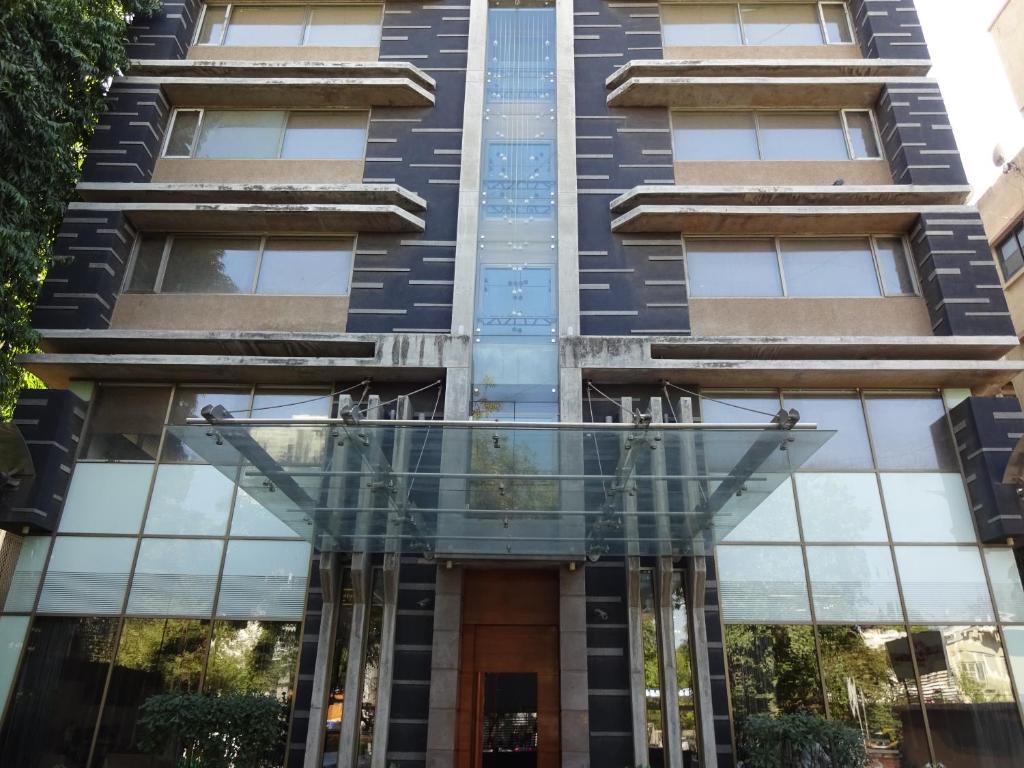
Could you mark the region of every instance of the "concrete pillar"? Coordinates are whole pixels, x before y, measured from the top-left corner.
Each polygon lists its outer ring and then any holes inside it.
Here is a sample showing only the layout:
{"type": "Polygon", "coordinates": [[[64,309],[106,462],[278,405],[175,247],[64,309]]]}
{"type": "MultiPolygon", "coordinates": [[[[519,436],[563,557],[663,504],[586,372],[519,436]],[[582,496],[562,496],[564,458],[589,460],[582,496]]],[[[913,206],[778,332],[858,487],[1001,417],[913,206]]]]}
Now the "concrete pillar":
{"type": "Polygon", "coordinates": [[[633,736],[634,766],[644,766],[649,763],[646,728],[646,685],[644,659],[641,594],[641,571],[639,558],[631,557],[626,560],[627,574],[627,606],[629,654],[631,716],[631,728],[633,736]]]}
{"type": "Polygon", "coordinates": [[[318,768],[322,765],[321,754],[323,749],[325,712],[332,671],[334,642],[340,594],[340,581],[336,552],[322,552],[320,562],[320,577],[323,601],[312,687],[304,764],[304,768],[318,768]]]}
{"type": "Polygon", "coordinates": [[[560,572],[559,588],[560,592],[560,687],[562,768],[586,768],[590,765],[588,672],[587,665],[586,608],[585,573],[582,566],[575,569],[563,568],[560,572]]]}
{"type": "Polygon", "coordinates": [[[397,619],[400,555],[396,553],[385,554],[383,573],[384,585],[384,598],[376,704],[371,759],[371,768],[387,768],[387,746],[389,733],[392,689],[394,674],[395,631],[397,619]]]}
{"type": "Polygon", "coordinates": [[[427,768],[454,768],[456,754],[456,733],[460,656],[462,591],[463,585],[462,570],[458,568],[449,568],[442,564],[438,567],[437,574],[432,648],[426,764],[427,768]]]}
{"type": "Polygon", "coordinates": [[[678,697],[679,685],[676,661],[673,601],[673,563],[671,557],[659,557],[656,574],[656,583],[658,643],[661,671],[660,688],[662,695],[663,738],[665,766],[669,768],[682,768],[681,729],[679,716],[678,697]]]}
{"type": "Polygon", "coordinates": [[[352,560],[353,610],[344,696],[344,704],[338,751],[338,768],[356,768],[360,730],[360,712],[364,675],[364,662],[369,623],[370,604],[372,597],[372,566],[369,557],[364,553],[356,553],[352,560]]]}

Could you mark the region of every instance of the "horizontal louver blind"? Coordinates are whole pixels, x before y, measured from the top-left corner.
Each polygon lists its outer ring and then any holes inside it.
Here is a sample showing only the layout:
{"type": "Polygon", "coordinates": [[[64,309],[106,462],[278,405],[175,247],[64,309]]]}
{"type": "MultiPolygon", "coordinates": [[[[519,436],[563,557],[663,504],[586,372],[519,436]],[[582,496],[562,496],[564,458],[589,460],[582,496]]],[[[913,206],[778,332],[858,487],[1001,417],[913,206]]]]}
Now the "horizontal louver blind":
{"type": "Polygon", "coordinates": [[[38,611],[46,613],[89,615],[118,614],[122,609],[136,543],[135,539],[88,537],[57,537],[43,586],[38,611]]]}
{"type": "Polygon", "coordinates": [[[218,599],[217,615],[226,618],[258,618],[301,619],[308,585],[310,546],[304,542],[276,541],[230,541],[228,547],[218,599]]]}
{"type": "Polygon", "coordinates": [[[128,604],[128,613],[137,615],[209,616],[212,612],[217,577],[223,546],[222,542],[212,540],[144,539],[141,546],[128,604]]]}

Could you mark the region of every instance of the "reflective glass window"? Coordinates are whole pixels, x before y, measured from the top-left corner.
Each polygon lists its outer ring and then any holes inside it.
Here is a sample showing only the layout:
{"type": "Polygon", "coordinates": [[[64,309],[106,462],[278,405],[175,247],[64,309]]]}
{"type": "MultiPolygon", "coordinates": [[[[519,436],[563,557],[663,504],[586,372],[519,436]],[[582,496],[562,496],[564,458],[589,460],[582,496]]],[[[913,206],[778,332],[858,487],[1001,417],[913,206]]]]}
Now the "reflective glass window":
{"type": "Polygon", "coordinates": [[[891,552],[888,547],[812,546],[807,548],[808,566],[817,620],[821,622],[875,622],[882,623],[901,622],[903,618],[891,552]]]}
{"type": "MultiPolygon", "coordinates": [[[[235,417],[243,417],[248,415],[250,404],[250,392],[248,388],[185,387],[180,386],[175,389],[168,420],[168,424],[181,425],[186,424],[188,419],[201,417],[202,409],[206,406],[222,405],[235,417]]],[[[202,462],[202,458],[169,432],[166,436],[160,459],[161,463],[202,462]]]]}
{"type": "Polygon", "coordinates": [[[1021,270],[1024,266],[1024,222],[1016,226],[1011,232],[998,242],[995,249],[1001,264],[1004,279],[1007,280],[1021,270]]]}
{"type": "Polygon", "coordinates": [[[825,43],[816,4],[803,3],[785,4],[742,4],[740,9],[746,42],[750,45],[818,45],[825,43]]]}
{"type": "Polygon", "coordinates": [[[903,296],[916,294],[916,288],[903,240],[899,238],[875,238],[874,242],[884,291],[887,296],[903,296]]]}
{"type": "Polygon", "coordinates": [[[119,613],[122,609],[136,544],[135,538],[81,537],[57,536],[54,543],[39,601],[38,611],[46,613],[106,615],[119,613]]]}
{"type": "Polygon", "coordinates": [[[155,291],[163,255],[166,238],[161,237],[143,237],[140,242],[136,253],[129,282],[127,288],[128,292],[151,293],[155,291]]]}
{"type": "Polygon", "coordinates": [[[640,613],[639,618],[641,629],[644,672],[645,696],[645,722],[646,744],[651,764],[664,764],[664,721],[662,709],[662,682],[663,670],[659,653],[658,610],[653,570],[645,569],[640,572],[640,613]]]}
{"type": "Polygon", "coordinates": [[[821,3],[822,14],[825,22],[826,41],[831,44],[850,44],[855,42],[846,11],[845,3],[821,3]]]}
{"type": "Polygon", "coordinates": [[[976,547],[930,546],[896,546],[897,562],[909,619],[912,623],[932,621],[952,622],[993,621],[994,615],[979,551],[976,547]]]}
{"type": "Polygon", "coordinates": [[[904,397],[879,395],[866,397],[866,408],[878,467],[883,470],[937,470],[960,471],[941,397],[904,397]]]}
{"type": "Polygon", "coordinates": [[[151,461],[155,459],[170,396],[170,387],[118,387],[98,387],[90,413],[89,422],[83,442],[81,458],[105,461],[151,461]]]}
{"type": "Polygon", "coordinates": [[[18,613],[31,611],[35,603],[38,589],[51,542],[51,536],[27,536],[23,540],[9,583],[3,609],[7,613],[18,613]]]}
{"type": "Polygon", "coordinates": [[[795,476],[805,537],[808,541],[829,542],[886,542],[887,534],[877,482],[875,474],[844,473],[840,474],[812,473],[800,473],[795,476]]]}
{"type": "Polygon", "coordinates": [[[367,649],[364,661],[364,673],[359,704],[360,710],[357,759],[361,764],[370,762],[372,752],[375,724],[375,715],[378,699],[378,689],[381,661],[381,642],[383,625],[384,588],[382,568],[374,568],[372,576],[372,585],[369,602],[369,616],[367,636],[367,649]]]}
{"type": "Polygon", "coordinates": [[[346,46],[373,47],[378,45],[381,32],[381,23],[382,7],[378,5],[312,6],[310,21],[307,30],[305,44],[313,46],[346,46]]]}
{"type": "Polygon", "coordinates": [[[690,295],[694,297],[775,297],[783,295],[777,250],[773,240],[727,240],[687,238],[685,242],[690,295]]]}
{"type": "Polygon", "coordinates": [[[197,44],[220,44],[225,24],[227,7],[223,5],[207,5],[203,17],[202,25],[197,40],[197,44]]]}
{"type": "Polygon", "coordinates": [[[712,391],[700,400],[701,418],[702,423],[719,424],[756,424],[769,422],[773,418],[767,414],[775,414],[782,408],[778,395],[736,395],[729,393],[717,393],[712,391]]]}
{"type": "Polygon", "coordinates": [[[141,541],[128,603],[128,614],[143,615],[207,616],[212,613],[214,596],[224,542],[217,540],[180,539],[147,539],[141,541]]]}
{"type": "Polygon", "coordinates": [[[197,110],[177,110],[174,114],[171,130],[164,152],[165,157],[191,157],[195,145],[196,131],[200,121],[201,112],[197,110]]]}
{"type": "Polygon", "coordinates": [[[846,111],[845,118],[851,147],[854,159],[873,159],[881,157],[871,116],[868,111],[846,111]]]}
{"type": "Polygon", "coordinates": [[[673,133],[676,161],[734,161],[759,159],[758,143],[753,114],[749,112],[676,112],[673,116],[673,133]]]}
{"type": "Polygon", "coordinates": [[[810,620],[810,613],[806,580],[802,555],[799,546],[748,546],[722,545],[717,548],[717,566],[723,619],[726,623],[777,622],[810,620]]]}
{"type": "Polygon", "coordinates": [[[253,46],[295,46],[301,44],[306,15],[306,8],[302,6],[274,6],[256,7],[236,6],[232,11],[229,25],[224,40],[224,45],[253,46]]]}
{"type": "Polygon", "coordinates": [[[144,532],[151,534],[224,535],[235,484],[215,467],[207,465],[169,464],[158,466],[144,532]]]}
{"type": "Polygon", "coordinates": [[[256,537],[297,538],[298,534],[243,489],[239,488],[236,493],[235,502],[230,531],[231,537],[256,537]]]}
{"type": "Polygon", "coordinates": [[[985,548],[985,557],[1000,621],[1024,624],[1024,587],[1022,587],[1021,572],[1013,550],[1001,548],[985,548]]]}
{"type": "Polygon", "coordinates": [[[767,111],[758,113],[758,120],[763,160],[850,160],[839,112],[777,112],[767,111]]]}
{"type": "Polygon", "coordinates": [[[309,570],[310,546],[307,542],[234,540],[228,543],[218,601],[217,615],[225,617],[265,617],[285,619],[300,619],[303,614],[309,570]]]}
{"type": "Polygon", "coordinates": [[[293,159],[363,159],[367,127],[367,113],[346,111],[316,112],[297,111],[289,114],[279,157],[293,159]]]}
{"type": "Polygon", "coordinates": [[[349,239],[343,240],[328,240],[269,238],[266,243],[260,266],[260,271],[255,293],[285,295],[344,295],[348,293],[353,254],[353,241],[349,239]]]}
{"type": "Polygon", "coordinates": [[[868,240],[863,238],[837,238],[833,239],[781,239],[780,244],[788,296],[795,297],[875,297],[881,295],[873,256],[868,240]]]}
{"type": "Polygon", "coordinates": [[[209,693],[251,692],[268,694],[280,698],[290,698],[293,692],[301,638],[298,623],[249,620],[214,621],[213,637],[204,688],[209,693]]]}
{"type": "Polygon", "coordinates": [[[235,238],[176,236],[173,241],[161,287],[162,293],[251,293],[256,273],[260,247],[260,238],[235,238]]]}
{"type": "Polygon", "coordinates": [[[740,45],[742,41],[736,5],[730,4],[687,5],[679,4],[665,4],[661,6],[662,20],[662,42],[664,46],[717,46],[740,45]]]}
{"type": "Polygon", "coordinates": [[[9,696],[25,643],[30,618],[26,616],[0,616],[0,711],[3,711],[9,696]]]}
{"type": "Polygon", "coordinates": [[[802,422],[817,424],[819,429],[836,430],[835,434],[802,465],[803,470],[869,470],[873,468],[873,464],[862,403],[857,395],[818,395],[798,393],[785,393],[785,408],[798,410],[802,422]]]}
{"type": "Polygon", "coordinates": [[[893,539],[898,542],[933,543],[971,543],[977,540],[962,477],[957,473],[887,473],[880,476],[893,539]]]}
{"type": "Polygon", "coordinates": [[[1004,627],[1004,634],[1008,659],[1018,692],[1024,691],[1024,627],[1004,627]]]}
{"type": "Polygon", "coordinates": [[[674,646],[674,656],[676,671],[676,703],[678,707],[682,741],[682,749],[684,765],[695,764],[698,759],[698,740],[689,633],[689,623],[681,572],[677,571],[673,573],[672,588],[672,611],[674,646]]]}
{"type": "Polygon", "coordinates": [[[725,537],[724,542],[795,542],[799,540],[799,533],[792,482],[787,480],[753,510],[725,537]]]}
{"type": "Polygon", "coordinates": [[[193,156],[199,158],[278,158],[280,144],[287,116],[287,112],[268,110],[205,110],[196,148],[193,156]]]}
{"type": "Polygon", "coordinates": [[[63,533],[90,533],[133,534],[139,532],[154,468],[150,464],[120,463],[99,463],[81,462],[75,467],[59,525],[59,531],[63,533]]]}

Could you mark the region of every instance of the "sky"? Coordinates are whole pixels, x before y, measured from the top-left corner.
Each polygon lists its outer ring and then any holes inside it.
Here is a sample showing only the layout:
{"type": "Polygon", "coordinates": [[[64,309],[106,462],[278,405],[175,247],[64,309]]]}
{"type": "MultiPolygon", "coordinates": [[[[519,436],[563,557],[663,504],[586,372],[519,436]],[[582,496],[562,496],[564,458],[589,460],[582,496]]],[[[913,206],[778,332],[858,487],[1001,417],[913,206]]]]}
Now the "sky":
{"type": "Polygon", "coordinates": [[[915,0],[934,64],[931,76],[939,81],[969,180],[974,188],[975,198],[981,195],[1002,173],[992,162],[993,148],[1000,143],[1010,159],[1024,146],[1024,119],[1018,111],[994,43],[988,29],[1006,0],[915,0]]]}

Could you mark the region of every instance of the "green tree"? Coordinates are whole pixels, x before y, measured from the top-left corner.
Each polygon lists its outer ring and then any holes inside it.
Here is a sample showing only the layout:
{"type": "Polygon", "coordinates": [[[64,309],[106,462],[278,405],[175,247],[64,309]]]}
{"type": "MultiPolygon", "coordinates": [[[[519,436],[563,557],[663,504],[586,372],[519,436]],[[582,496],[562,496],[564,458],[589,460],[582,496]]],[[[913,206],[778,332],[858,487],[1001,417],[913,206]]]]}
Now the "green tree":
{"type": "Polygon", "coordinates": [[[104,106],[105,82],[127,63],[125,47],[128,18],[133,14],[149,14],[160,8],[161,0],[4,0],[0,5],[0,414],[8,416],[19,388],[28,380],[16,363],[16,355],[34,349],[38,343],[28,320],[50,262],[52,242],[61,221],[66,201],[72,196],[87,146],[104,106]]]}

